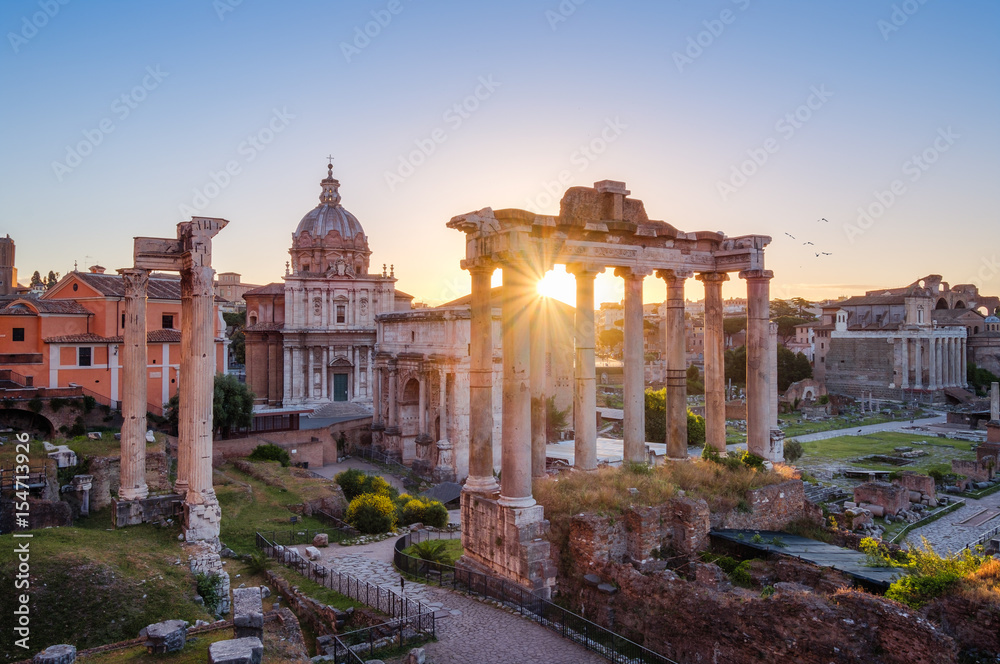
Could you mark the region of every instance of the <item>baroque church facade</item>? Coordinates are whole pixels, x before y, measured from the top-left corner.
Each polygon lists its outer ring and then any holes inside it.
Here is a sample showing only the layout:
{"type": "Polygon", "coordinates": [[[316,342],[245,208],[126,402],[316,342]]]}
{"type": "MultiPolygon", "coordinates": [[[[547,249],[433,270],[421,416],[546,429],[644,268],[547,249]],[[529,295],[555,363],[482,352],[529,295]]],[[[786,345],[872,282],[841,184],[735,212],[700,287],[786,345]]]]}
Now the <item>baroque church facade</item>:
{"type": "Polygon", "coordinates": [[[294,231],[283,283],[273,283],[246,292],[247,320],[245,331],[247,384],[255,394],[257,408],[307,408],[322,416],[372,411],[374,358],[376,342],[376,315],[409,310],[412,297],[395,289],[396,278],[392,271],[370,272],[371,249],[359,220],[341,205],[340,182],[332,176],[332,163],[321,183],[320,203],[303,217],[294,231]]]}

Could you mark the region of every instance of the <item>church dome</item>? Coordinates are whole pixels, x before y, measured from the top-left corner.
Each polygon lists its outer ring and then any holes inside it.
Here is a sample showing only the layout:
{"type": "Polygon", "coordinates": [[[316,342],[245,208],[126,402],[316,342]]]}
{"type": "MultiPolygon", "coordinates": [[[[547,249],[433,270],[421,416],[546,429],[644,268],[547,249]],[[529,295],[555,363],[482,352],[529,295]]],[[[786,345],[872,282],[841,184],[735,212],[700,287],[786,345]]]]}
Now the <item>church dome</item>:
{"type": "Polygon", "coordinates": [[[351,275],[367,273],[370,252],[364,231],[358,219],[341,205],[340,182],[332,176],[332,162],[328,167],[328,175],[321,182],[320,203],[302,218],[293,234],[291,253],[294,273],[351,275]]]}
{"type": "Polygon", "coordinates": [[[987,323],[1000,323],[1000,318],[996,315],[991,315],[987,317],[986,317],[984,322],[987,323]]]}

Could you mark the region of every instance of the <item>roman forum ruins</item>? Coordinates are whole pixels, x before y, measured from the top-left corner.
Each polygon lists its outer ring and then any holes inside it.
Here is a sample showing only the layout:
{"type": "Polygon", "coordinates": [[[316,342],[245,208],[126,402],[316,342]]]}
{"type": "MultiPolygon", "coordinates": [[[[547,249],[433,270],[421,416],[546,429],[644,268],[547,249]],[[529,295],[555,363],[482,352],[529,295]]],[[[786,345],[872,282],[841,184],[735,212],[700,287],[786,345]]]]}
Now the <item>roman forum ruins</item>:
{"type": "Polygon", "coordinates": [[[125,315],[123,375],[120,500],[115,505],[115,520],[120,526],[146,521],[148,491],[145,478],[146,392],[146,307],[148,275],[151,270],[178,271],[181,277],[181,357],[179,398],[178,465],[175,492],[183,498],[183,533],[186,541],[217,541],[220,530],[221,511],[212,485],[213,385],[215,371],[214,308],[214,271],[211,265],[212,238],[229,223],[225,219],[196,217],[177,226],[177,239],[136,237],[134,244],[134,267],[122,270],[125,286],[125,315]]]}
{"type": "Polygon", "coordinates": [[[594,278],[609,268],[625,280],[624,460],[646,461],[642,348],[642,284],[651,274],[667,282],[667,378],[666,383],[667,457],[680,460],[687,456],[686,369],[684,358],[684,284],[693,276],[705,286],[705,377],[707,445],[725,451],[725,414],[722,285],[733,271],[747,281],[748,305],[747,354],[747,424],[748,450],[772,462],[783,459],[782,438],[772,411],[771,326],[769,319],[769,282],[773,275],[764,265],[764,248],[772,238],[756,234],[731,238],[714,231],[682,232],[667,223],[648,219],[642,201],[630,198],[624,182],[605,180],[591,188],[572,187],[562,197],[559,216],[540,215],[517,209],[494,210],[487,208],[454,217],[447,225],[466,234],[466,255],[461,264],[472,276],[469,474],[462,495],[464,565],[496,571],[532,590],[547,595],[556,580],[544,534],[547,527],[542,508],[532,497],[532,477],[544,473],[544,452],[533,454],[533,446],[545,446],[544,436],[533,436],[531,397],[544,371],[544,350],[537,341],[532,318],[537,281],[558,263],[576,276],[574,419],[576,468],[585,471],[596,469],[594,278]],[[501,294],[503,366],[500,483],[495,480],[493,469],[491,275],[499,267],[504,272],[501,294]]]}

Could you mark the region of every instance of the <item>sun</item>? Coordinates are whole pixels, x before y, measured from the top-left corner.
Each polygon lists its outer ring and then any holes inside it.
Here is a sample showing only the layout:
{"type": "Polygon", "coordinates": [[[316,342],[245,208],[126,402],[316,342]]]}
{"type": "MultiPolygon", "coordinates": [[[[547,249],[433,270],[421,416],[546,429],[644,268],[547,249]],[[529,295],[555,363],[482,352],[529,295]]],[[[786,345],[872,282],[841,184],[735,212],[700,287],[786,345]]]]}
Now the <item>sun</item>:
{"type": "Polygon", "coordinates": [[[547,272],[537,283],[537,289],[540,296],[556,299],[571,306],[576,306],[576,282],[574,276],[566,272],[565,265],[556,265],[554,269],[547,272]]]}

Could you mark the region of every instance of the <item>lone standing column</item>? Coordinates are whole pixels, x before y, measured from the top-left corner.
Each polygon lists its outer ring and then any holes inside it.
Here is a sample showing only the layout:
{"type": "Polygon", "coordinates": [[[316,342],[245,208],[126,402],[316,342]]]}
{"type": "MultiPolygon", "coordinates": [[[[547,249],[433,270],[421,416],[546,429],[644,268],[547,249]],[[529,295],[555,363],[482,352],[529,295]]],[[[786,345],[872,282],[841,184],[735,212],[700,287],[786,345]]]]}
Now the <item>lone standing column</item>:
{"type": "Polygon", "coordinates": [[[381,390],[382,372],[381,367],[374,367],[372,371],[373,379],[372,385],[373,393],[373,411],[374,417],[373,424],[379,427],[384,427],[383,413],[381,396],[382,388],[381,390]]]}
{"type": "Polygon", "coordinates": [[[729,279],[727,273],[701,273],[696,278],[704,283],[705,292],[704,351],[704,367],[706,410],[706,445],[721,453],[726,451],[726,441],[724,345],[722,284],[729,279]]]}
{"type": "Polygon", "coordinates": [[[493,367],[493,341],[492,308],[490,293],[494,265],[475,266],[468,268],[472,278],[471,291],[470,349],[469,474],[464,490],[482,493],[493,493],[499,488],[493,475],[493,407],[492,403],[493,367]]]}
{"type": "Polygon", "coordinates": [[[397,397],[398,368],[394,362],[389,367],[388,392],[388,422],[387,433],[392,434],[399,434],[398,420],[397,397]]]}
{"type": "Polygon", "coordinates": [[[967,339],[963,338],[961,341],[961,354],[960,379],[959,384],[963,387],[968,387],[968,382],[967,377],[968,373],[967,362],[967,339]]]}
{"type": "Polygon", "coordinates": [[[447,430],[448,426],[447,393],[447,373],[445,368],[440,368],[439,373],[439,404],[438,413],[440,425],[439,438],[437,442],[437,460],[433,473],[434,482],[455,481],[453,458],[452,445],[448,438],[447,430]]]}
{"type": "Polygon", "coordinates": [[[597,465],[596,440],[596,399],[595,354],[594,289],[594,278],[604,269],[579,264],[567,266],[567,272],[574,274],[576,282],[575,338],[576,342],[574,401],[575,468],[583,470],[595,470],[597,465]]]}
{"type": "Polygon", "coordinates": [[[506,264],[503,268],[502,311],[503,386],[502,391],[502,466],[499,504],[505,507],[520,508],[529,507],[535,504],[532,493],[531,385],[529,377],[531,300],[534,292],[534,281],[523,266],[506,264]]]}
{"type": "Polygon", "coordinates": [[[547,311],[539,297],[530,308],[533,313],[533,321],[531,327],[530,352],[531,420],[532,456],[532,477],[544,477],[546,468],[547,388],[546,363],[547,341],[550,332],[548,326],[547,311]]]}
{"type": "Polygon", "coordinates": [[[684,317],[684,281],[693,273],[674,270],[662,270],[657,272],[658,276],[665,280],[667,289],[665,325],[666,371],[666,427],[667,431],[666,448],[667,457],[673,459],[683,459],[687,457],[686,350],[686,341],[684,317]]]}
{"type": "Polygon", "coordinates": [[[746,382],[748,451],[767,459],[770,443],[770,401],[769,397],[770,379],[768,343],[769,339],[769,283],[774,273],[769,270],[748,270],[740,273],[740,277],[747,281],[748,305],[748,324],[746,342],[747,354],[746,382]]]}
{"type": "Polygon", "coordinates": [[[914,380],[913,385],[916,390],[922,390],[924,385],[923,378],[923,346],[921,338],[918,337],[913,340],[914,360],[914,380]]]}
{"type": "Polygon", "coordinates": [[[901,347],[901,388],[905,390],[909,388],[910,383],[909,378],[909,342],[908,338],[904,337],[900,339],[901,347]]]}
{"type": "Polygon", "coordinates": [[[624,457],[625,461],[640,462],[646,461],[644,371],[643,331],[643,279],[649,273],[636,271],[630,268],[618,268],[614,273],[624,279],[624,423],[624,457]]]}
{"type": "Polygon", "coordinates": [[[184,266],[181,272],[182,306],[182,366],[179,411],[181,427],[180,449],[188,448],[189,477],[185,505],[184,535],[186,540],[211,540],[219,536],[221,513],[212,483],[213,401],[215,367],[213,354],[215,333],[214,300],[214,271],[211,266],[211,239],[228,223],[222,220],[206,218],[196,218],[178,225],[184,251],[184,266]]]}
{"type": "Polygon", "coordinates": [[[122,434],[121,439],[120,498],[127,501],[144,499],[149,495],[145,477],[146,442],[147,382],[146,308],[147,297],[148,270],[132,268],[118,271],[123,277],[125,293],[125,322],[123,352],[122,434]]]}

